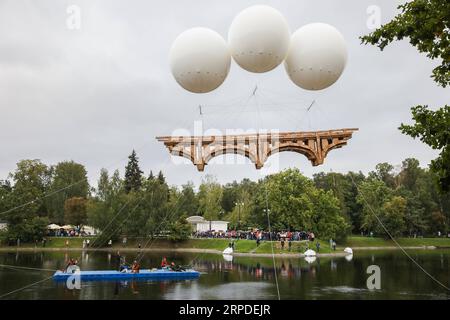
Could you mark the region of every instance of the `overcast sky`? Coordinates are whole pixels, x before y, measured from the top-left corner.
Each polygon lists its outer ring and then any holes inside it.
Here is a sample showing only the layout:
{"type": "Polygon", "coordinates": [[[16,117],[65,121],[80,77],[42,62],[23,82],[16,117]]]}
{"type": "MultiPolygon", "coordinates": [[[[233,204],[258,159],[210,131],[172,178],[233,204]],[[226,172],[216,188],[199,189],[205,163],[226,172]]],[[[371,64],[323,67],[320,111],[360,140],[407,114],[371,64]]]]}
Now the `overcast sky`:
{"type": "Polygon", "coordinates": [[[214,128],[219,130],[261,128],[284,130],[308,130],[356,127],[360,129],[343,149],[331,151],[323,166],[313,167],[304,156],[287,152],[273,158],[267,166],[273,171],[295,166],[308,176],[321,171],[346,172],[350,170],[368,172],[379,162],[398,164],[407,157],[417,157],[425,166],[437,155],[429,147],[400,133],[397,129],[401,122],[410,122],[410,106],[426,103],[435,108],[449,102],[449,90],[438,87],[429,76],[435,64],[404,41],[392,45],[381,53],[376,47],[360,45],[359,36],[369,32],[367,8],[371,5],[379,6],[383,23],[389,21],[396,13],[395,8],[399,1],[355,0],[351,1],[319,0],[248,1],[244,0],[139,1],[97,0],[76,1],[48,0],[0,0],[0,179],[6,178],[19,159],[40,159],[48,165],[64,160],[73,160],[86,166],[91,182],[96,183],[100,168],[123,170],[132,149],[137,150],[141,167],[145,172],[162,170],[171,184],[182,184],[190,180],[198,184],[206,173],[215,175],[220,182],[229,182],[245,178],[258,179],[269,171],[257,171],[252,164],[221,164],[223,157],[214,159],[201,174],[188,161],[172,161],[164,146],[155,140],[156,135],[168,135],[183,129],[192,131],[195,121],[200,119],[197,106],[204,105],[203,129],[214,128]],[[264,74],[251,74],[239,68],[234,62],[225,83],[212,93],[200,95],[184,91],[173,79],[168,64],[168,52],[175,37],[188,28],[202,26],[217,30],[225,39],[234,16],[252,4],[269,4],[285,15],[292,32],[307,23],[324,22],[336,26],[348,42],[349,58],[347,67],[339,81],[331,88],[318,92],[309,92],[296,87],[289,79],[282,66],[264,74]],[[81,10],[81,29],[67,28],[67,7],[77,5],[81,10]],[[314,98],[317,102],[308,114],[305,110],[314,98]],[[257,84],[256,97],[248,98],[257,84]]]}

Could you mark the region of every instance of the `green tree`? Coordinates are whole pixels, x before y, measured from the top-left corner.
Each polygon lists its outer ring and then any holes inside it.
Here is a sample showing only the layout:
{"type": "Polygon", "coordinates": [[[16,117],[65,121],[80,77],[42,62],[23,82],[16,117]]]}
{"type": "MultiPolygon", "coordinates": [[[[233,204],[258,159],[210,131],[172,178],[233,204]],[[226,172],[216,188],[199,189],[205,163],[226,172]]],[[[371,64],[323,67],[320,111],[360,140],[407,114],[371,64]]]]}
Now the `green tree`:
{"type": "Polygon", "coordinates": [[[102,168],[100,172],[100,175],[97,186],[97,189],[94,189],[96,196],[99,200],[105,201],[107,200],[109,196],[109,192],[113,191],[111,189],[108,171],[106,169],[102,168]]]}
{"type": "Polygon", "coordinates": [[[246,228],[251,226],[251,215],[253,211],[253,205],[252,196],[248,190],[242,188],[238,190],[238,194],[235,203],[233,203],[234,207],[230,213],[227,216],[226,220],[230,222],[230,228],[240,229],[241,230],[245,230],[246,228]]]}
{"type": "MultiPolygon", "coordinates": [[[[382,211],[381,219],[383,224],[392,236],[401,236],[405,230],[406,226],[405,223],[405,219],[406,207],[407,203],[405,199],[399,196],[394,196],[388,201],[383,204],[382,211]]],[[[384,229],[377,227],[379,233],[383,233],[384,229]]]]}
{"type": "Polygon", "coordinates": [[[388,163],[380,163],[376,165],[375,171],[369,173],[369,177],[372,178],[378,179],[382,181],[390,188],[391,188],[395,189],[396,185],[396,183],[393,171],[395,167],[388,163]]]}
{"type": "Polygon", "coordinates": [[[102,169],[97,186],[94,190],[94,196],[89,199],[87,203],[87,207],[88,223],[97,229],[101,232],[99,237],[96,241],[96,245],[105,245],[109,239],[118,240],[122,232],[122,227],[126,219],[127,212],[126,211],[130,206],[124,190],[124,182],[120,177],[119,172],[116,170],[110,178],[106,169],[102,169]]]}
{"type": "Polygon", "coordinates": [[[148,180],[144,182],[140,191],[131,193],[129,195],[132,199],[132,203],[130,208],[127,212],[130,217],[124,227],[124,231],[129,235],[145,237],[149,236],[152,237],[162,232],[169,230],[172,221],[177,218],[177,214],[175,210],[169,210],[170,190],[166,184],[162,184],[157,180],[148,180]]]}
{"type": "Polygon", "coordinates": [[[199,195],[198,193],[199,201],[199,210],[203,216],[207,220],[215,220],[221,218],[223,211],[221,206],[222,198],[222,186],[218,183],[214,177],[208,175],[203,179],[199,189],[199,195]]]}
{"type": "MultiPolygon", "coordinates": [[[[11,184],[8,180],[2,181],[4,180],[0,180],[0,213],[6,212],[9,206],[8,203],[10,194],[12,190],[11,184]]],[[[2,220],[2,216],[0,216],[0,221],[2,220]]]]}
{"type": "Polygon", "coordinates": [[[378,220],[384,216],[384,211],[383,206],[385,202],[392,198],[392,190],[387,187],[384,182],[377,179],[371,179],[362,183],[359,187],[359,193],[356,200],[362,205],[362,228],[368,232],[372,231],[377,233],[384,234],[378,220]]]}
{"type": "Polygon", "coordinates": [[[339,200],[335,197],[331,191],[326,191],[316,188],[313,181],[303,176],[298,169],[291,169],[269,176],[259,182],[258,192],[254,199],[252,216],[257,217],[254,221],[260,227],[267,229],[269,219],[271,224],[272,230],[278,231],[287,230],[294,230],[313,231],[317,237],[326,238],[331,237],[335,239],[341,239],[345,237],[349,230],[349,225],[341,215],[339,200]],[[269,212],[265,211],[269,205],[269,212]]]}
{"type": "MultiPolygon", "coordinates": [[[[432,79],[444,88],[450,84],[450,2],[439,0],[413,0],[397,7],[401,12],[391,21],[368,35],[361,37],[363,43],[376,45],[382,50],[392,42],[408,38],[410,43],[420,52],[425,53],[431,59],[440,59],[440,64],[433,70],[432,79]]],[[[437,175],[439,184],[442,191],[446,192],[450,190],[450,135],[449,131],[450,121],[450,107],[446,105],[436,111],[429,110],[427,106],[417,106],[412,108],[413,118],[416,124],[410,125],[401,124],[400,131],[414,138],[420,137],[421,141],[441,152],[438,158],[431,162],[431,168],[437,175]]]]}
{"type": "Polygon", "coordinates": [[[436,211],[431,214],[431,215],[430,227],[432,234],[436,235],[439,232],[443,233],[448,231],[448,225],[446,216],[440,211],[436,211]]]}
{"type": "Polygon", "coordinates": [[[415,138],[420,138],[421,141],[429,145],[435,150],[440,150],[440,155],[435,159],[431,161],[430,169],[437,174],[437,180],[440,187],[443,192],[447,192],[450,191],[450,112],[450,106],[446,106],[436,111],[429,110],[427,106],[417,106],[412,108],[413,119],[416,123],[413,125],[408,125],[402,124],[400,128],[403,133],[415,138]]]}
{"type": "Polygon", "coordinates": [[[195,192],[193,182],[189,182],[186,184],[182,185],[180,196],[178,200],[177,207],[179,211],[182,215],[192,216],[197,214],[199,209],[199,205],[198,198],[195,192]]]}
{"type": "Polygon", "coordinates": [[[341,216],[345,218],[347,222],[351,224],[354,232],[361,232],[361,215],[362,209],[360,204],[356,200],[358,192],[357,187],[361,182],[365,180],[365,176],[361,172],[357,173],[350,172],[346,174],[336,173],[332,172],[328,173],[323,173],[314,174],[313,178],[316,187],[327,191],[332,191],[334,196],[339,200],[339,204],[341,211],[341,216]]]}
{"type": "Polygon", "coordinates": [[[43,200],[44,196],[49,188],[51,172],[48,167],[39,160],[23,160],[18,163],[15,172],[9,175],[14,184],[11,191],[8,194],[6,202],[10,211],[6,211],[3,217],[8,224],[7,238],[12,239],[21,238],[22,241],[29,241],[34,240],[45,231],[46,223],[48,224],[48,211],[43,200]]]}
{"type": "Polygon", "coordinates": [[[162,172],[163,171],[159,171],[157,178],[158,182],[161,184],[166,184],[166,180],[162,172]]]}
{"type": "Polygon", "coordinates": [[[426,210],[421,201],[419,196],[412,192],[404,188],[401,188],[396,191],[396,195],[398,195],[407,200],[405,215],[405,226],[407,233],[411,236],[421,234],[425,234],[428,229],[428,225],[426,217],[426,210]]]}
{"type": "Polygon", "coordinates": [[[224,212],[228,213],[232,212],[234,208],[236,203],[239,190],[239,184],[235,181],[231,182],[233,183],[227,183],[227,184],[223,186],[223,192],[221,204],[222,208],[224,212]]]}
{"type": "Polygon", "coordinates": [[[55,193],[47,198],[46,202],[49,208],[51,220],[58,224],[65,224],[64,217],[64,206],[67,199],[75,197],[87,198],[90,188],[87,176],[87,172],[84,165],[76,163],[72,161],[59,162],[55,167],[52,167],[52,180],[50,186],[50,192],[55,193]]]}
{"type": "Polygon", "coordinates": [[[192,233],[192,228],[191,226],[186,219],[186,216],[181,216],[180,218],[175,221],[171,222],[170,229],[169,240],[176,241],[181,241],[189,239],[189,238],[192,233]]]}
{"type": "Polygon", "coordinates": [[[410,191],[417,191],[417,182],[423,173],[423,169],[421,168],[418,160],[414,158],[408,158],[402,162],[402,169],[399,175],[400,184],[410,191]]]}
{"type": "Polygon", "coordinates": [[[127,165],[125,169],[125,180],[124,184],[125,188],[125,192],[129,193],[131,190],[137,191],[141,188],[142,184],[142,176],[143,172],[140,170],[139,165],[138,158],[134,149],[129,157],[129,160],[127,165]]]}
{"type": "Polygon", "coordinates": [[[80,228],[87,223],[87,199],[80,197],[73,197],[65,200],[64,211],[64,220],[69,224],[74,225],[80,228]]]}
{"type": "Polygon", "coordinates": [[[340,213],[340,208],[339,201],[329,190],[328,192],[318,189],[312,190],[311,197],[313,206],[312,229],[313,232],[322,239],[336,239],[340,241],[345,239],[350,230],[350,225],[340,213]]]}

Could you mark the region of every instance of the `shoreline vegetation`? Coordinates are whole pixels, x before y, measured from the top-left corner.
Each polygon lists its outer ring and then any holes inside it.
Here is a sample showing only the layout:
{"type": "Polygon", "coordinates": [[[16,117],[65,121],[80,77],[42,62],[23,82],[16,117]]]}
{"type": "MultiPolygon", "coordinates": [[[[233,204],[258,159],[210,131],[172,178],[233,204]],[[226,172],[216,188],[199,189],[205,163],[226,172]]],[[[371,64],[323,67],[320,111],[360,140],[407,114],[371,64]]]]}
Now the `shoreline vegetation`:
{"type": "MultiPolygon", "coordinates": [[[[45,247],[40,243],[24,243],[19,246],[0,246],[0,252],[13,251],[21,251],[25,252],[36,251],[57,251],[61,252],[68,251],[121,251],[125,252],[138,251],[150,252],[167,251],[189,253],[199,253],[222,254],[223,250],[229,245],[231,239],[191,239],[177,242],[173,241],[158,239],[130,239],[125,246],[121,243],[114,243],[111,247],[107,246],[100,247],[96,246],[94,237],[87,238],[83,237],[70,238],[62,237],[54,237],[48,239],[45,247]],[[82,242],[86,239],[90,239],[93,246],[82,249],[82,242]],[[66,247],[66,240],[70,241],[66,247]]],[[[326,241],[319,240],[314,242],[304,241],[293,241],[290,251],[287,241],[283,250],[279,241],[273,241],[273,252],[276,257],[304,257],[303,253],[308,248],[317,251],[316,246],[317,241],[320,243],[320,249],[317,256],[322,257],[328,257],[345,256],[344,247],[351,247],[354,251],[373,250],[400,250],[393,241],[380,238],[354,236],[349,238],[343,243],[338,245],[334,252],[326,241]]],[[[410,250],[417,250],[450,249],[450,238],[400,238],[396,240],[403,249],[410,250]]],[[[263,241],[257,248],[255,240],[244,240],[234,240],[235,244],[235,250],[232,256],[263,257],[272,257],[272,247],[270,241],[263,241]]]]}

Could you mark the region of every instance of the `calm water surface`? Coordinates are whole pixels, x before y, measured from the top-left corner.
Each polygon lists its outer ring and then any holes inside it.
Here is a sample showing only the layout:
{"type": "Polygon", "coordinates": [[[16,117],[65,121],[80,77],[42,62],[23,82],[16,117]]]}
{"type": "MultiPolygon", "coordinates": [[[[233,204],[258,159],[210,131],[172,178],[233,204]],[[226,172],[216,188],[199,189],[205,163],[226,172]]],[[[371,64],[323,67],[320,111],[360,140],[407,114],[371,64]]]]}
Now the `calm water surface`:
{"type": "MultiPolygon", "coordinates": [[[[259,299],[278,299],[272,258],[236,257],[231,261],[220,255],[200,254],[184,254],[169,252],[162,253],[146,253],[142,261],[142,268],[158,266],[163,255],[167,256],[169,260],[181,264],[190,264],[203,274],[198,280],[154,282],[145,280],[112,282],[105,281],[95,282],[81,282],[81,290],[69,290],[64,283],[56,283],[51,279],[5,297],[2,299],[259,299]]],[[[450,299],[449,293],[432,280],[399,251],[372,251],[370,252],[356,252],[352,258],[317,258],[314,262],[298,258],[292,259],[276,258],[276,271],[281,299],[450,299]],[[366,284],[369,275],[365,272],[370,265],[378,265],[381,270],[381,290],[368,290],[366,284]]],[[[0,264],[43,269],[61,269],[70,255],[62,252],[13,252],[0,252],[0,264]]],[[[439,281],[450,287],[450,250],[410,251],[411,256],[439,281]]],[[[22,270],[4,267],[0,267],[0,296],[6,293],[51,276],[52,271],[22,270]]],[[[72,257],[81,257],[81,270],[114,269],[114,258],[109,252],[69,252],[72,257]]],[[[129,262],[136,258],[136,253],[123,253],[129,262]]]]}

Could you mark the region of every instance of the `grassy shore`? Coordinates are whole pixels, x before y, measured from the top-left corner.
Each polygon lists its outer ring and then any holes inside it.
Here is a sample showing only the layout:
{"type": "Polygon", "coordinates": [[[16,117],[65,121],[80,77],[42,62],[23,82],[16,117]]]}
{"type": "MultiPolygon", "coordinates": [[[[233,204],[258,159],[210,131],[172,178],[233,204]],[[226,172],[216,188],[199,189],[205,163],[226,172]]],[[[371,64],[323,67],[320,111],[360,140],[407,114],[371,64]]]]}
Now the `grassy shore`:
{"type": "MultiPolygon", "coordinates": [[[[120,243],[114,243],[110,250],[138,250],[139,243],[144,250],[162,250],[197,251],[208,251],[214,253],[221,253],[229,244],[229,239],[192,239],[179,242],[157,239],[152,240],[144,239],[131,239],[125,247],[120,243]]],[[[274,254],[301,254],[308,248],[312,249],[316,251],[316,242],[302,241],[293,241],[290,249],[287,241],[283,250],[279,241],[274,242],[262,241],[258,247],[255,240],[237,240],[235,243],[235,252],[239,254],[271,254],[273,249],[274,254]]],[[[321,254],[330,254],[340,252],[346,247],[350,247],[355,250],[374,249],[389,249],[396,248],[396,244],[392,241],[381,238],[376,238],[355,236],[351,236],[343,243],[338,243],[336,251],[331,250],[328,241],[318,240],[321,254]]],[[[65,250],[63,249],[77,250],[82,248],[82,243],[84,239],[90,239],[91,245],[89,249],[109,249],[107,248],[100,248],[95,242],[95,238],[59,238],[55,237],[49,239],[46,244],[45,250],[65,250]],[[70,243],[66,247],[66,240],[70,243]]],[[[396,240],[402,247],[409,248],[450,248],[450,238],[400,238],[396,240]]],[[[42,244],[27,243],[21,244],[20,249],[28,250],[33,249],[42,249],[42,244]]],[[[6,250],[17,249],[17,247],[0,246],[0,249],[6,250]]]]}
{"type": "MultiPolygon", "coordinates": [[[[351,236],[353,237],[348,237],[344,244],[346,246],[353,248],[364,248],[387,247],[397,247],[394,241],[381,238],[371,237],[351,236]]],[[[450,248],[450,238],[445,238],[400,238],[396,239],[398,244],[403,247],[425,247],[450,248]]]]}

